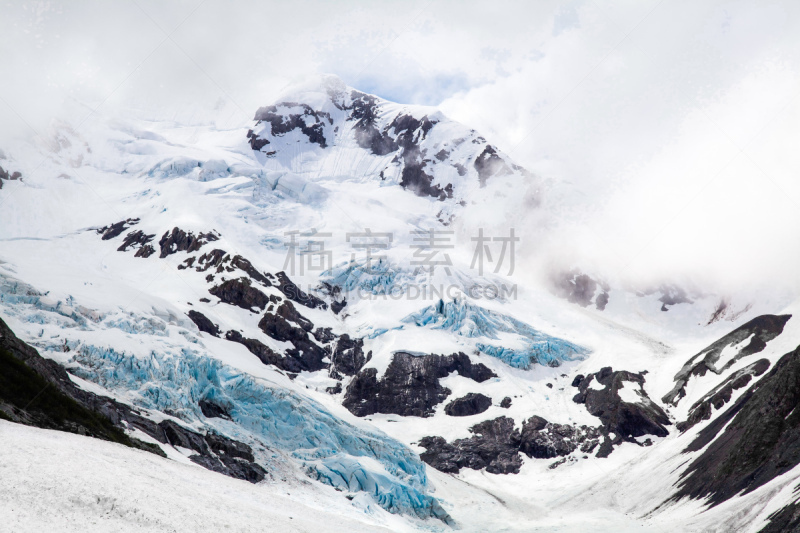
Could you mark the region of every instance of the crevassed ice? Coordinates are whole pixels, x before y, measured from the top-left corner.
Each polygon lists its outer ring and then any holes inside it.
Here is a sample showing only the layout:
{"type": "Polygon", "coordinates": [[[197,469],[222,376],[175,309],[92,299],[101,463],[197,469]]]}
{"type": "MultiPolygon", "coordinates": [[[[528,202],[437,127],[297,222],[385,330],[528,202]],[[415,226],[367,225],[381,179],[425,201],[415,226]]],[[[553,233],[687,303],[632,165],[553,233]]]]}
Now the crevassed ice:
{"type": "Polygon", "coordinates": [[[132,392],[134,404],[150,409],[173,412],[189,422],[203,421],[198,401],[204,399],[214,401],[229,408],[233,420],[241,430],[231,437],[247,440],[253,436],[270,447],[291,453],[306,469],[311,476],[333,486],[355,491],[366,491],[384,508],[391,512],[450,520],[436,498],[426,493],[428,482],[425,466],[411,450],[386,435],[358,428],[332,415],[315,402],[286,389],[272,386],[213,359],[186,348],[177,353],[152,353],[147,357],[138,357],[107,347],[82,344],[70,360],[70,372],[111,390],[132,392]],[[379,470],[366,466],[371,460],[380,465],[379,470]]]}
{"type": "Polygon", "coordinates": [[[527,369],[533,364],[557,366],[562,362],[582,358],[588,354],[588,350],[568,341],[542,333],[528,324],[507,315],[469,303],[465,297],[461,296],[449,301],[440,300],[436,303],[404,318],[402,322],[432,329],[449,330],[462,337],[487,339],[497,341],[500,333],[516,334],[522,341],[524,348],[505,347],[496,343],[476,342],[476,348],[485,354],[498,358],[513,367],[527,369]]]}

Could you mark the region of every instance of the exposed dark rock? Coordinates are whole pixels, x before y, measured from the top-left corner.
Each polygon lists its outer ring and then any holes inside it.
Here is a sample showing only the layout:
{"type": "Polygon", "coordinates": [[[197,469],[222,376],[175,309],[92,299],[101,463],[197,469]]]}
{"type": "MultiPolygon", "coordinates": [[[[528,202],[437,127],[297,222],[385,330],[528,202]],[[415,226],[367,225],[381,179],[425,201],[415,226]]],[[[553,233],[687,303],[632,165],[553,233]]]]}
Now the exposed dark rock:
{"type": "Polygon", "coordinates": [[[352,90],[351,95],[352,104],[349,120],[354,120],[355,139],[361,148],[368,149],[374,154],[380,156],[386,155],[399,149],[397,143],[385,132],[381,132],[375,125],[377,117],[376,110],[377,97],[352,90]]]}
{"type": "Polygon", "coordinates": [[[341,382],[337,382],[335,386],[331,387],[327,387],[326,390],[327,393],[333,395],[338,394],[342,392],[342,384],[341,382]]]}
{"type": "MultiPolygon", "coordinates": [[[[795,501],[775,512],[768,517],[768,523],[758,533],[785,533],[789,532],[794,533],[800,531],[800,501],[795,501]]],[[[797,487],[794,491],[797,492],[797,487]]]]}
{"type": "Polygon", "coordinates": [[[170,420],[164,420],[157,425],[158,429],[151,436],[162,443],[195,451],[194,455],[188,456],[191,461],[210,470],[253,483],[257,483],[265,478],[266,472],[260,465],[256,463],[251,449],[248,445],[214,433],[203,435],[180,425],[170,420]]]}
{"type": "Polygon", "coordinates": [[[609,440],[603,428],[556,424],[550,423],[542,417],[534,416],[523,423],[522,431],[516,429],[513,419],[506,417],[501,417],[476,424],[469,430],[476,435],[467,439],[458,439],[449,444],[441,437],[424,437],[418,444],[427,450],[420,455],[421,459],[438,470],[449,473],[457,473],[461,468],[484,469],[491,473],[518,473],[522,462],[520,451],[531,458],[546,459],[569,455],[579,449],[584,453],[590,453],[597,447],[601,437],[609,440]]]}
{"type": "Polygon", "coordinates": [[[275,276],[278,280],[274,284],[288,299],[312,309],[317,308],[327,309],[327,304],[316,296],[303,292],[298,286],[294,284],[284,272],[278,272],[275,276]]]}
{"type": "Polygon", "coordinates": [[[290,357],[284,357],[274,351],[257,339],[244,338],[238,331],[230,330],[226,334],[226,340],[239,343],[243,345],[264,364],[268,365],[272,365],[285,371],[297,373],[304,369],[302,364],[298,361],[290,357]]]}
{"type": "Polygon", "coordinates": [[[693,303],[684,289],[678,286],[672,285],[663,285],[657,290],[662,293],[659,299],[662,304],[661,311],[665,312],[668,311],[668,306],[675,305],[681,303],[693,303]]]}
{"type": "Polygon", "coordinates": [[[583,307],[587,307],[594,301],[595,305],[598,310],[604,310],[609,300],[609,287],[606,283],[593,279],[589,275],[581,273],[576,270],[572,270],[565,272],[561,272],[553,275],[552,280],[557,295],[583,307]],[[601,290],[598,295],[598,288],[601,290]]]}
{"type": "Polygon", "coordinates": [[[580,380],[576,377],[574,382],[580,392],[572,399],[577,403],[585,405],[589,413],[600,418],[603,425],[607,430],[624,440],[634,442],[634,438],[646,435],[667,436],[668,432],[665,426],[671,424],[665,412],[647,396],[642,387],[645,381],[643,373],[636,374],[628,371],[613,371],[611,367],[605,367],[598,372],[591,374],[580,380]],[[621,399],[618,391],[623,388],[633,389],[640,399],[637,403],[627,403],[621,399]],[[604,388],[599,390],[590,386],[594,380],[604,388]]]}
{"type": "Polygon", "coordinates": [[[734,402],[730,407],[701,430],[684,452],[704,451],[695,458],[682,475],[678,490],[671,500],[687,497],[694,499],[707,497],[712,507],[740,493],[749,493],[800,464],[800,392],[800,347],[785,355],[761,378],[734,402]]]}
{"type": "Polygon", "coordinates": [[[248,130],[247,135],[251,148],[256,151],[260,151],[262,148],[270,143],[268,139],[258,137],[252,130],[248,130]]]}
{"type": "Polygon", "coordinates": [[[609,295],[606,291],[597,296],[595,300],[595,304],[597,309],[603,311],[606,307],[609,301],[609,295]]]}
{"type": "Polygon", "coordinates": [[[128,219],[112,224],[109,226],[105,226],[96,230],[98,234],[102,235],[102,240],[107,240],[112,239],[120,235],[120,234],[139,222],[140,218],[128,218],[128,219]]]}
{"type": "Polygon", "coordinates": [[[205,244],[209,242],[218,240],[218,236],[213,233],[201,233],[196,236],[192,232],[187,233],[175,226],[171,232],[166,232],[159,241],[160,253],[160,258],[164,258],[179,251],[193,252],[198,250],[205,244]]]}
{"type": "Polygon", "coordinates": [[[480,187],[484,187],[489,178],[499,173],[501,175],[510,174],[511,170],[502,159],[498,156],[495,148],[487,144],[482,153],[475,159],[474,166],[479,176],[480,187]]]}
{"type": "Polygon", "coordinates": [[[454,372],[478,382],[482,382],[496,376],[482,363],[473,364],[467,354],[459,353],[445,356],[432,354],[418,356],[403,352],[396,352],[383,377],[378,381],[376,368],[369,368],[361,370],[347,387],[343,405],[357,416],[364,416],[380,413],[427,417],[433,414],[434,408],[450,394],[450,390],[440,385],[439,380],[454,372]]]}
{"type": "Polygon", "coordinates": [[[485,412],[491,406],[492,402],[491,398],[479,393],[470,393],[460,398],[453,400],[445,406],[444,410],[447,415],[456,417],[469,416],[485,412]]]}
{"type": "Polygon", "coordinates": [[[331,357],[331,373],[340,373],[348,376],[352,376],[358,373],[365,364],[371,359],[372,353],[365,355],[363,351],[363,339],[351,339],[348,334],[343,334],[337,341],[336,347],[331,357]]]}
{"type": "Polygon", "coordinates": [[[762,315],[737,328],[690,358],[677,374],[674,379],[676,383],[674,388],[662,398],[662,402],[676,405],[685,395],[685,388],[691,376],[703,376],[709,371],[719,375],[729,368],[737,361],[744,357],[760,352],[766,347],[766,343],[781,334],[786,323],[792,316],[788,315],[762,315]],[[723,366],[717,368],[717,363],[724,349],[729,346],[739,344],[749,338],[751,340],[735,354],[727,360],[723,366]]]}
{"type": "Polygon", "coordinates": [[[220,331],[218,326],[200,312],[191,309],[188,313],[189,318],[193,321],[200,331],[219,337],[220,331]]]}
{"type": "Polygon", "coordinates": [[[206,400],[200,400],[198,404],[204,416],[208,418],[221,418],[230,419],[231,417],[228,409],[214,402],[206,400]]]}
{"type": "Polygon", "coordinates": [[[114,442],[164,455],[160,449],[128,436],[119,420],[119,413],[127,408],[110,399],[79,389],[70,379],[64,368],[53,360],[42,358],[34,348],[17,338],[4,321],[0,318],[0,412],[3,418],[10,421],[37,427],[74,433],[114,442]]]}
{"type": "Polygon", "coordinates": [[[269,311],[263,316],[258,325],[263,332],[275,340],[292,343],[293,347],[286,351],[286,355],[296,360],[300,365],[302,370],[313,371],[320,370],[329,366],[322,360],[329,356],[328,351],[318,345],[309,338],[309,334],[313,329],[314,325],[308,320],[297,312],[296,308],[289,301],[285,301],[273,312],[269,311]]]}
{"type": "MultiPolygon", "coordinates": [[[[332,125],[333,121],[328,113],[321,111],[316,111],[306,104],[284,102],[277,105],[262,107],[257,110],[254,119],[257,123],[266,122],[270,124],[270,133],[274,136],[282,136],[298,128],[308,138],[309,142],[318,144],[322,148],[327,148],[325,133],[325,122],[332,125]],[[286,114],[280,112],[278,108],[293,108],[298,107],[302,109],[302,113],[286,114]]],[[[255,150],[260,150],[269,142],[261,144],[261,138],[249,133],[251,147],[255,150]]]]}
{"type": "Polygon", "coordinates": [[[512,399],[509,397],[504,397],[500,404],[500,407],[505,408],[510,408],[510,407],[512,403],[512,399]]]}
{"type": "Polygon", "coordinates": [[[130,248],[138,249],[134,257],[142,257],[147,258],[155,252],[154,248],[149,244],[154,238],[156,236],[152,234],[146,234],[140,230],[138,230],[128,234],[125,238],[121,246],[116,250],[123,252],[127,251],[130,248]]]}
{"type": "Polygon", "coordinates": [[[269,302],[269,297],[252,285],[250,279],[244,277],[225,281],[221,285],[212,287],[209,292],[227,304],[236,306],[251,311],[255,308],[263,310],[269,302]]]}
{"type": "Polygon", "coordinates": [[[324,328],[318,328],[314,330],[313,335],[317,342],[322,344],[326,344],[336,339],[336,335],[332,331],[330,327],[324,328]]]}
{"type": "Polygon", "coordinates": [[[0,190],[3,186],[3,180],[21,180],[22,176],[20,172],[16,171],[12,173],[0,167],[0,190]]]}
{"type": "Polygon", "coordinates": [[[682,432],[692,427],[703,420],[708,420],[711,416],[713,410],[719,410],[730,401],[734,390],[740,389],[748,385],[754,376],[761,376],[770,366],[768,359],[761,359],[733,373],[721,384],[716,387],[695,403],[691,407],[686,421],[676,424],[677,428],[682,432]]]}
{"type": "Polygon", "coordinates": [[[341,310],[345,308],[347,304],[347,300],[345,299],[340,300],[342,301],[338,301],[334,300],[331,304],[331,309],[334,313],[338,315],[341,311],[341,310]]]}
{"type": "Polygon", "coordinates": [[[484,469],[488,472],[498,474],[518,473],[522,463],[518,448],[518,433],[514,428],[514,420],[505,416],[475,424],[470,430],[475,436],[467,439],[459,439],[449,444],[441,437],[424,437],[418,444],[427,450],[419,455],[421,459],[438,470],[448,473],[457,473],[461,468],[484,469]]]}
{"type": "Polygon", "coordinates": [[[545,459],[568,455],[578,449],[584,453],[591,453],[597,446],[602,435],[601,429],[595,427],[567,425],[550,423],[541,417],[534,416],[523,423],[522,430],[519,435],[519,449],[529,457],[545,459]]]}

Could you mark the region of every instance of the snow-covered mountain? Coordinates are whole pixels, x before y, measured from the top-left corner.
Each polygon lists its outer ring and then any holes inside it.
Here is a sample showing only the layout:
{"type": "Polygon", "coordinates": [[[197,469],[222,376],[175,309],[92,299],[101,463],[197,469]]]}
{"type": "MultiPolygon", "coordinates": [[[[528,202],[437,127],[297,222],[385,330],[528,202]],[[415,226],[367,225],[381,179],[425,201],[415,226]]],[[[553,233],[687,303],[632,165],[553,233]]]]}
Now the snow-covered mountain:
{"type": "MultiPolygon", "coordinates": [[[[151,487],[188,517],[188,503],[170,494],[202,483],[205,500],[217,490],[203,468],[242,481],[228,490],[254,501],[245,512],[254,517],[285,489],[294,495],[286,508],[319,517],[336,516],[331,529],[566,531],[656,530],[775,531],[794,523],[794,490],[800,476],[794,408],[798,404],[796,303],[734,299],[665,283],[634,290],[570,268],[539,284],[514,253],[534,237],[519,225],[534,210],[548,216],[547,186],[474,131],[429,108],[396,104],[345,86],[338,78],[327,76],[293,88],[277,101],[257,110],[250,125],[228,129],[151,120],[111,121],[77,128],[60,122],[44,142],[7,147],[0,163],[0,345],[6,378],[0,390],[0,439],[18,455],[23,447],[58,480],[73,474],[29,450],[41,438],[41,454],[54,454],[54,437],[11,422],[82,434],[128,446],[90,443],[80,455],[77,437],[65,438],[62,452],[90,472],[114,463],[130,479],[181,471],[183,479],[151,487]]],[[[142,529],[155,511],[145,505],[108,518],[124,529],[142,529]]],[[[25,506],[45,474],[40,468],[28,477],[15,470],[13,479],[31,489],[8,496],[25,506]]],[[[51,522],[53,516],[25,517],[6,510],[19,530],[51,522]]],[[[112,502],[132,495],[98,474],[98,482],[112,502]]]]}

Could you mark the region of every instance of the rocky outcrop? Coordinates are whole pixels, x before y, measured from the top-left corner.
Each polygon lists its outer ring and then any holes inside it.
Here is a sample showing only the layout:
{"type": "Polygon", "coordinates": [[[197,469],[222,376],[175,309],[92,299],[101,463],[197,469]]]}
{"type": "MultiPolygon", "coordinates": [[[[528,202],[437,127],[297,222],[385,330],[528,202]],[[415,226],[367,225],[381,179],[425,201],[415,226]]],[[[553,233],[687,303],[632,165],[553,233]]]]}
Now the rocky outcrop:
{"type": "Polygon", "coordinates": [[[765,348],[767,343],[782,333],[785,325],[792,315],[764,315],[757,317],[734,330],[702,350],[691,358],[687,362],[675,376],[675,386],[669,393],[662,398],[662,402],[676,405],[686,395],[685,386],[693,376],[704,376],[708,371],[720,375],[736,362],[744,357],[761,352],[765,348]],[[733,355],[720,365],[718,363],[724,349],[730,347],[741,345],[733,355]],[[747,344],[742,343],[749,338],[747,344]]]}
{"type": "Polygon", "coordinates": [[[689,465],[682,475],[678,490],[671,500],[678,500],[684,497],[695,499],[706,498],[712,506],[721,503],[738,494],[751,492],[800,464],[800,352],[799,347],[785,355],[761,378],[744,393],[729,407],[700,431],[684,452],[703,451],[689,465]]]}
{"type": "Polygon", "coordinates": [[[200,331],[207,333],[216,337],[219,337],[220,331],[218,326],[200,312],[191,309],[188,313],[189,318],[193,321],[200,331]]]}
{"type": "MultiPolygon", "coordinates": [[[[298,129],[308,138],[309,142],[318,144],[322,149],[327,147],[324,126],[326,121],[329,125],[334,123],[329,113],[314,110],[309,105],[290,102],[285,102],[277,105],[268,106],[259,108],[254,117],[257,125],[262,122],[270,124],[270,133],[274,136],[282,136],[294,130],[298,129]],[[297,113],[282,112],[297,109],[297,113]]],[[[250,130],[248,134],[252,149],[261,150],[270,141],[257,136],[250,130]]]]}
{"type": "Polygon", "coordinates": [[[743,388],[748,385],[754,376],[760,376],[771,366],[767,359],[761,359],[733,373],[723,382],[692,405],[686,420],[677,424],[676,427],[682,432],[692,427],[701,421],[710,419],[713,411],[722,409],[731,400],[733,391],[743,388]]]}
{"type": "Polygon", "coordinates": [[[152,245],[148,244],[154,239],[155,235],[153,234],[145,234],[141,229],[128,234],[125,238],[121,246],[116,250],[123,252],[127,251],[130,248],[136,249],[135,257],[141,257],[146,258],[153,254],[155,250],[152,245]]]}
{"type": "Polygon", "coordinates": [[[599,372],[585,376],[577,375],[572,384],[579,389],[579,393],[574,396],[573,401],[584,405],[590,414],[600,418],[605,434],[609,435],[610,440],[604,442],[598,455],[605,456],[611,452],[610,444],[616,444],[622,441],[636,442],[636,438],[648,435],[663,437],[668,435],[667,425],[671,424],[665,412],[649,398],[643,388],[645,380],[644,373],[637,374],[626,371],[615,371],[610,367],[604,367],[599,372]],[[620,394],[621,389],[628,389],[625,401],[620,394]]]}
{"type": "Polygon", "coordinates": [[[4,180],[21,180],[22,176],[20,172],[16,171],[12,172],[7,171],[0,166],[0,189],[2,189],[4,180]]]}
{"type": "MultiPolygon", "coordinates": [[[[770,515],[767,523],[758,533],[778,533],[795,532],[800,531],[800,500],[791,503],[770,515]]],[[[794,493],[798,492],[797,486],[794,493]]]]}
{"type": "Polygon", "coordinates": [[[266,472],[261,466],[256,463],[250,446],[215,433],[201,434],[184,427],[170,420],[164,420],[157,425],[157,429],[151,436],[162,443],[196,452],[188,457],[191,461],[210,470],[253,483],[257,483],[265,478],[266,472]]]}
{"type": "Polygon", "coordinates": [[[468,393],[467,395],[453,400],[445,406],[444,410],[447,415],[456,417],[469,416],[485,412],[492,404],[492,398],[479,393],[468,393]]]}
{"type": "Polygon", "coordinates": [[[140,218],[128,218],[128,219],[114,223],[108,226],[105,226],[96,230],[96,232],[102,236],[102,240],[109,240],[115,238],[128,229],[139,222],[140,218]]]}
{"type": "Polygon", "coordinates": [[[467,439],[458,439],[449,444],[441,437],[424,437],[418,444],[427,450],[419,455],[424,461],[440,471],[456,474],[461,468],[484,469],[488,472],[501,474],[518,473],[522,462],[521,453],[535,459],[548,459],[567,456],[578,450],[583,453],[591,453],[597,448],[600,441],[604,436],[604,429],[595,427],[554,424],[538,416],[534,416],[523,423],[521,431],[516,429],[513,419],[506,417],[501,417],[476,424],[469,430],[475,435],[467,439]]]}
{"type": "Polygon", "coordinates": [[[518,473],[523,461],[519,454],[518,434],[514,428],[514,420],[507,417],[501,417],[482,422],[471,427],[469,431],[475,435],[467,439],[459,439],[449,444],[441,437],[424,437],[418,444],[427,450],[419,455],[421,459],[438,470],[448,473],[457,473],[462,467],[477,470],[485,469],[488,473],[501,474],[518,473]]]}
{"type": "Polygon", "coordinates": [[[551,279],[557,295],[583,307],[587,307],[593,303],[598,310],[604,310],[609,300],[609,292],[610,288],[608,284],[594,279],[588,275],[573,269],[565,272],[560,272],[552,276],[551,279]]]}
{"type": "Polygon", "coordinates": [[[160,253],[160,258],[164,258],[179,251],[184,251],[188,253],[199,250],[205,244],[212,241],[216,241],[220,238],[212,232],[206,233],[201,233],[196,236],[191,232],[186,232],[178,227],[174,227],[171,232],[165,232],[159,241],[160,253]]]}
{"type": "Polygon", "coordinates": [[[213,287],[209,289],[209,293],[217,297],[223,302],[232,305],[254,312],[265,309],[270,300],[270,298],[257,288],[253,286],[249,278],[242,277],[225,281],[221,284],[213,287]]]}
{"type": "Polygon", "coordinates": [[[326,350],[314,342],[309,334],[315,326],[310,321],[298,313],[290,301],[283,301],[276,309],[267,311],[258,324],[259,328],[270,337],[278,341],[290,343],[294,346],[286,351],[286,355],[294,359],[300,364],[301,370],[315,371],[329,367],[324,360],[329,354],[326,350]]]}
{"type": "Polygon", "coordinates": [[[371,358],[372,352],[365,355],[363,351],[363,339],[351,339],[348,334],[344,334],[337,339],[336,346],[331,357],[331,366],[330,371],[332,375],[337,374],[343,374],[348,376],[352,376],[358,373],[361,369],[371,358]]]}
{"type": "Polygon", "coordinates": [[[451,391],[440,384],[439,380],[454,372],[480,383],[496,375],[481,363],[474,364],[466,354],[438,355],[434,354],[416,355],[405,352],[396,352],[384,375],[378,380],[376,368],[367,368],[358,373],[347,387],[343,404],[351,412],[357,416],[364,416],[379,413],[426,417],[432,415],[435,407],[447,397],[451,391]]]}
{"type": "Polygon", "coordinates": [[[296,284],[294,284],[284,272],[279,272],[275,275],[276,281],[275,286],[290,300],[312,309],[318,308],[327,309],[327,304],[323,301],[315,296],[302,291],[296,284]]]}

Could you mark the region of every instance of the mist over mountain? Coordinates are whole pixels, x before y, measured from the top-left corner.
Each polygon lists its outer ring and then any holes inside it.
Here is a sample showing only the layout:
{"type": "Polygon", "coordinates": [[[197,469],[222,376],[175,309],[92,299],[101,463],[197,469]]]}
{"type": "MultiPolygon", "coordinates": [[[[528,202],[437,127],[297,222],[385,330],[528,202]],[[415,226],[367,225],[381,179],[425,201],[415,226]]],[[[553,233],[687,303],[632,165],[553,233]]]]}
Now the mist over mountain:
{"type": "Polygon", "coordinates": [[[0,516],[15,531],[257,530],[414,531],[792,531],[797,528],[798,437],[798,192],[793,169],[797,82],[796,7],[790,4],[613,5],[566,4],[466,6],[439,4],[224,6],[212,3],[159,5],[143,3],[84,6],[30,3],[6,6],[5,54],[0,165],[0,445],[6,452],[0,516]]]}

